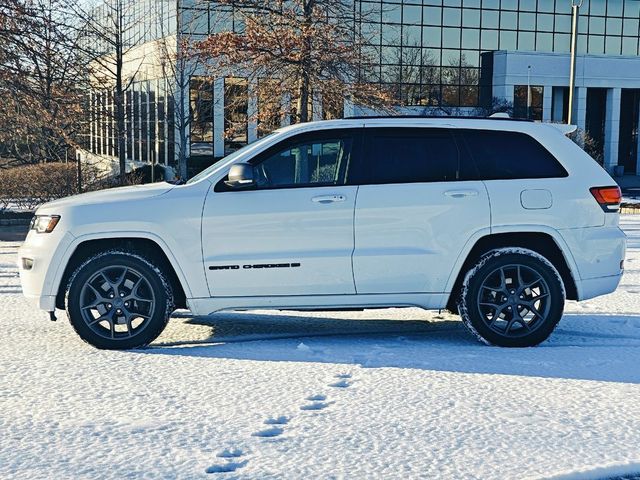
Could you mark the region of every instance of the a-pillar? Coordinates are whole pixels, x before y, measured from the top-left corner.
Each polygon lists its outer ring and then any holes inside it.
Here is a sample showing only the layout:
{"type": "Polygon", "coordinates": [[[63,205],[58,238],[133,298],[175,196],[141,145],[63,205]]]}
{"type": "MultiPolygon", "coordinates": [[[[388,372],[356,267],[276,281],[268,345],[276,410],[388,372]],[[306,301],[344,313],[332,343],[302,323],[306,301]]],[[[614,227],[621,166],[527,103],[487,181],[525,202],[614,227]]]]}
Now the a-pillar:
{"type": "Polygon", "coordinates": [[[613,168],[618,164],[619,142],[621,102],[621,88],[612,88],[607,90],[606,103],[605,129],[604,148],[604,165],[607,170],[611,172],[613,168]]]}

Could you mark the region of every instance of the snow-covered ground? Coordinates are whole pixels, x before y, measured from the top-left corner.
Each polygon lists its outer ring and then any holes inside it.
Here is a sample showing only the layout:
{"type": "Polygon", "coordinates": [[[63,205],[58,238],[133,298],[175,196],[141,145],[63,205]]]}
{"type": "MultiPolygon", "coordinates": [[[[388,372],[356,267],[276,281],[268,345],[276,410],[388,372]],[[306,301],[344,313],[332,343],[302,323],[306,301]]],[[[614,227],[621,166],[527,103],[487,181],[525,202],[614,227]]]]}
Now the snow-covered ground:
{"type": "Polygon", "coordinates": [[[226,313],[207,318],[176,318],[152,348],[127,353],[96,351],[76,338],[64,316],[54,324],[22,298],[15,265],[17,243],[0,243],[0,478],[38,479],[43,478],[223,478],[254,479],[405,478],[448,479],[603,478],[640,473],[640,218],[624,217],[630,247],[623,282],[615,294],[580,304],[570,303],[552,339],[538,348],[514,350],[481,346],[467,334],[456,317],[412,309],[393,309],[348,313],[226,313]]]}

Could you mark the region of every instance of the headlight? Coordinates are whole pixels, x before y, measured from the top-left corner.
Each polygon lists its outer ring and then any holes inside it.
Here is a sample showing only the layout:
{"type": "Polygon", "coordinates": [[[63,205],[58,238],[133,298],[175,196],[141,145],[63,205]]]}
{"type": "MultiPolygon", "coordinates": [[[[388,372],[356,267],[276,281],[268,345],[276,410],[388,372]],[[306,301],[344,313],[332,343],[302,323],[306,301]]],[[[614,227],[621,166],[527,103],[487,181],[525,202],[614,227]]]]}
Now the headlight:
{"type": "Polygon", "coordinates": [[[56,215],[37,215],[33,217],[30,225],[30,229],[34,230],[38,233],[51,233],[54,229],[60,220],[60,216],[56,215]]]}

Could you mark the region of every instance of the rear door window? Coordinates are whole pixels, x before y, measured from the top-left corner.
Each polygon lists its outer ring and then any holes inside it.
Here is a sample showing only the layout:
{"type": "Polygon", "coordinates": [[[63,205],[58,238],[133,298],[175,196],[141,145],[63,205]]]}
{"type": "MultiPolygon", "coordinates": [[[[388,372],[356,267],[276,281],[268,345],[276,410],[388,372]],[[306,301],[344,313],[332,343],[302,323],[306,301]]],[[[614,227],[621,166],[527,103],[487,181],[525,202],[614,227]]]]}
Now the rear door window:
{"type": "Polygon", "coordinates": [[[471,175],[471,172],[465,171],[458,146],[449,129],[443,128],[365,128],[364,152],[357,177],[358,184],[378,184],[444,182],[460,180],[471,175]]]}
{"type": "Polygon", "coordinates": [[[527,179],[564,177],[568,175],[566,171],[554,156],[534,138],[524,133],[488,130],[461,130],[455,132],[460,137],[464,137],[471,156],[475,161],[480,178],[484,180],[509,179],[527,179]]]}

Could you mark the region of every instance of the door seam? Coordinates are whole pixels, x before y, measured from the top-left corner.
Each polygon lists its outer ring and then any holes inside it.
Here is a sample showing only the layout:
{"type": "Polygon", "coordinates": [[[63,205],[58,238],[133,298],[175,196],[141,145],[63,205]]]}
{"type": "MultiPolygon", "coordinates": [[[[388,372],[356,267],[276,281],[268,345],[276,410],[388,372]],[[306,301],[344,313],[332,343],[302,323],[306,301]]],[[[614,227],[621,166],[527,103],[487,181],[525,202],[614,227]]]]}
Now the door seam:
{"type": "Polygon", "coordinates": [[[352,277],[354,289],[355,293],[357,296],[358,292],[355,275],[354,260],[354,255],[356,247],[356,212],[358,197],[359,190],[360,186],[358,185],[356,188],[354,203],[353,213],[352,220],[352,230],[353,246],[351,254],[351,261],[352,277]]]}

